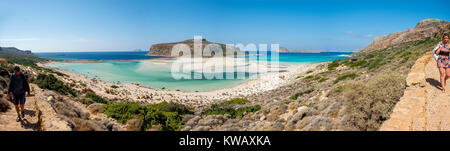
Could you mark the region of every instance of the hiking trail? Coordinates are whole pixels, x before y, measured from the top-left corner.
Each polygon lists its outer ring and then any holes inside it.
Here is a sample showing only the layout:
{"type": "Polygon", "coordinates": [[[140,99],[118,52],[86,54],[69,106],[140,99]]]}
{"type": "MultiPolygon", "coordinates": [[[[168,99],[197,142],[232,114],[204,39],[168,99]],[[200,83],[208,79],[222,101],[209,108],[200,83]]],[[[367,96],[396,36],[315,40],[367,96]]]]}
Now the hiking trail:
{"type": "MultiPolygon", "coordinates": [[[[36,100],[35,96],[27,96],[26,98],[26,102],[24,108],[24,112],[25,116],[22,120],[18,122],[16,121],[17,117],[17,114],[14,106],[13,103],[9,102],[11,108],[7,111],[2,113],[0,113],[0,131],[36,131],[40,130],[40,121],[38,117],[40,111],[38,106],[36,100]]],[[[30,94],[34,94],[33,90],[30,94]]],[[[32,87],[32,85],[29,86],[32,87]]]]}
{"type": "Polygon", "coordinates": [[[442,94],[440,83],[440,77],[436,62],[432,57],[430,52],[418,59],[415,63],[407,77],[407,87],[404,92],[403,96],[394,108],[392,113],[389,119],[383,123],[380,129],[382,131],[450,131],[450,78],[447,82],[446,88],[447,92],[442,94]]]}

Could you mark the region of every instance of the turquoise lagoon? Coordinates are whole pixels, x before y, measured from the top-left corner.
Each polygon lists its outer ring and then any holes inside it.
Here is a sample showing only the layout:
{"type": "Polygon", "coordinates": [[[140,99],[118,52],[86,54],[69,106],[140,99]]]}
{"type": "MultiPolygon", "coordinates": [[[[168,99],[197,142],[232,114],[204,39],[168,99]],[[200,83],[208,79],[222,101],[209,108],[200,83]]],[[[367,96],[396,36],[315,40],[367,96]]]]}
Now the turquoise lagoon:
{"type": "MultiPolygon", "coordinates": [[[[97,62],[76,61],[70,62],[55,62],[47,65],[47,66],[61,69],[75,73],[86,75],[88,77],[110,82],[131,83],[138,83],[143,86],[159,89],[163,88],[170,89],[179,89],[183,91],[207,91],[232,87],[248,80],[248,78],[244,79],[181,79],[177,80],[172,76],[170,63],[161,63],[157,61],[150,61],[155,59],[159,59],[162,57],[155,57],[145,56],[146,52],[61,52],[59,53],[37,53],[42,57],[54,59],[69,60],[97,60],[97,62]]],[[[301,63],[314,63],[341,59],[346,57],[340,55],[349,55],[352,53],[346,52],[324,52],[320,53],[279,53],[279,61],[281,65],[286,64],[293,65],[301,63]]],[[[258,57],[245,57],[251,60],[258,59],[258,57]]],[[[246,73],[247,77],[250,73],[246,73]]],[[[235,72],[234,74],[239,74],[235,72]]]]}

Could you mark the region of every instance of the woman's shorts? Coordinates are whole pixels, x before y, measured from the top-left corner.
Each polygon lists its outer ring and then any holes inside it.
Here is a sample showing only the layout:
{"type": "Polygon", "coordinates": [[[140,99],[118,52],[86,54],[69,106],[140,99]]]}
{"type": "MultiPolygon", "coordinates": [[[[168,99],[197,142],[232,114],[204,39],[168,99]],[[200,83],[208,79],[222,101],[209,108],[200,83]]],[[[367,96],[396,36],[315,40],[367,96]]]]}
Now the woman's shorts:
{"type": "Polygon", "coordinates": [[[18,104],[23,105],[25,105],[26,99],[26,98],[25,94],[21,94],[23,95],[14,95],[12,101],[13,104],[17,106],[18,104]]]}

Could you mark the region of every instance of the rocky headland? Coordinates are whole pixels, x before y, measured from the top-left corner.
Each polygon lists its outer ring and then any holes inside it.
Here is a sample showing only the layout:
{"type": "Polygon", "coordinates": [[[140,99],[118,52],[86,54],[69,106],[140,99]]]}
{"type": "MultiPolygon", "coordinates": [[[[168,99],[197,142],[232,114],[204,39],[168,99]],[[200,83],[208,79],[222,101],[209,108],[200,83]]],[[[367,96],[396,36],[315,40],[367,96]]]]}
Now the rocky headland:
{"type": "MultiPolygon", "coordinates": [[[[182,45],[188,46],[190,50],[192,55],[194,54],[194,39],[185,40],[185,41],[169,43],[153,44],[150,48],[149,52],[150,51],[147,55],[148,56],[157,56],[174,57],[178,57],[179,53],[175,56],[172,55],[172,49],[176,49],[177,48],[173,46],[184,44],[182,45]]],[[[211,49],[209,50],[214,51],[220,49],[223,51],[224,55],[230,56],[236,54],[241,55],[243,54],[238,48],[234,47],[229,47],[230,50],[227,50],[227,46],[224,44],[211,42],[206,40],[207,39],[199,39],[199,43],[200,41],[202,46],[201,48],[202,50],[206,48],[211,49]]]]}

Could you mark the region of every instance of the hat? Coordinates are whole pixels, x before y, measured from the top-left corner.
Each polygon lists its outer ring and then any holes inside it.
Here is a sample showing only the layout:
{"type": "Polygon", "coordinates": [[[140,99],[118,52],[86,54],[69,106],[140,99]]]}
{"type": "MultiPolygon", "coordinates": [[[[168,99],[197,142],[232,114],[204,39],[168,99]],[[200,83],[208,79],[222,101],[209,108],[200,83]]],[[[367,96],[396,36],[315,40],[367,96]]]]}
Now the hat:
{"type": "Polygon", "coordinates": [[[16,72],[20,72],[20,67],[16,66],[14,68],[15,73],[16,72]]]}

